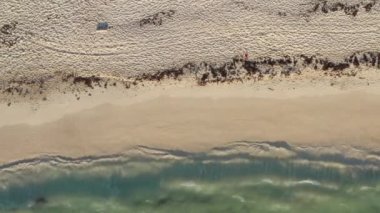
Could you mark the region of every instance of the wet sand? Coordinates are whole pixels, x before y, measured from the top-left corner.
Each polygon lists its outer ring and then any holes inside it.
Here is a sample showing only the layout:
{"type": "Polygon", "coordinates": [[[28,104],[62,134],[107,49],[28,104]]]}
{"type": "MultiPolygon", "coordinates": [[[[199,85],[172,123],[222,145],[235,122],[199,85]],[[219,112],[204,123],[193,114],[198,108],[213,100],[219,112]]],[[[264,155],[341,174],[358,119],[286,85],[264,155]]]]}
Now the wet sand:
{"type": "Polygon", "coordinates": [[[296,89],[282,88],[268,89],[262,86],[261,90],[242,84],[231,85],[212,85],[205,87],[173,86],[147,91],[136,96],[120,93],[109,91],[105,93],[93,91],[94,96],[84,98],[80,101],[61,98],[45,103],[36,110],[26,111],[28,106],[22,104],[9,107],[2,106],[1,117],[14,118],[0,122],[0,163],[44,155],[61,155],[75,157],[90,155],[100,155],[121,153],[140,145],[158,148],[194,151],[206,151],[212,148],[240,140],[258,141],[286,141],[294,145],[309,146],[330,146],[347,145],[380,150],[380,91],[378,85],[348,89],[329,87],[322,89],[317,85],[302,86],[296,89]]]}

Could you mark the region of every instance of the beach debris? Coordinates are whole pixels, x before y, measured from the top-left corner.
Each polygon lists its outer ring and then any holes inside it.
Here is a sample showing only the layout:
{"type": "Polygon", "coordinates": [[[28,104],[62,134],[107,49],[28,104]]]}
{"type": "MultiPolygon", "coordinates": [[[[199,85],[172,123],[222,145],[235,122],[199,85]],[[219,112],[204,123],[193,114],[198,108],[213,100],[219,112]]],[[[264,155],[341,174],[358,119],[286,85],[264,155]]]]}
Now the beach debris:
{"type": "Polygon", "coordinates": [[[171,198],[170,200],[170,197],[166,196],[162,197],[161,197],[157,200],[156,204],[157,206],[161,206],[169,202],[170,202],[171,198]]]}
{"type": "Polygon", "coordinates": [[[111,27],[108,22],[99,22],[97,25],[97,30],[99,31],[100,30],[104,30],[102,31],[110,29],[111,27]]]}
{"type": "Polygon", "coordinates": [[[343,3],[335,1],[320,0],[313,5],[312,9],[308,10],[309,13],[316,13],[320,11],[321,12],[326,14],[332,12],[342,11],[347,15],[353,16],[357,16],[358,12],[362,9],[366,12],[370,12],[372,9],[374,5],[378,3],[378,0],[362,1],[358,3],[354,4],[343,3]]]}
{"type": "Polygon", "coordinates": [[[142,27],[146,25],[152,25],[159,26],[163,24],[163,20],[168,18],[172,18],[172,16],[177,12],[174,10],[169,10],[165,11],[159,12],[142,19],[139,23],[140,23],[140,27],[142,27]]]}
{"type": "Polygon", "coordinates": [[[13,34],[16,29],[16,25],[17,27],[18,22],[14,21],[12,22],[8,24],[4,24],[0,29],[0,48],[3,46],[8,47],[8,48],[13,46],[19,42],[20,38],[19,36],[13,34]]]}
{"type": "Polygon", "coordinates": [[[254,9],[254,7],[246,2],[239,0],[235,0],[237,1],[233,1],[233,4],[241,10],[243,10],[250,11],[254,9]]]}
{"type": "Polygon", "coordinates": [[[246,61],[250,58],[249,57],[248,51],[245,51],[244,54],[244,61],[246,61]]]}
{"type": "Polygon", "coordinates": [[[138,86],[144,87],[146,82],[160,82],[166,79],[170,79],[180,81],[185,78],[193,80],[200,86],[204,86],[210,83],[226,83],[250,81],[256,82],[265,79],[288,77],[302,74],[306,68],[310,68],[316,71],[321,71],[321,75],[330,76],[336,78],[344,76],[356,76],[359,71],[358,67],[369,67],[380,69],[380,52],[356,52],[340,60],[334,61],[327,58],[315,55],[304,55],[304,54],[292,56],[287,55],[272,57],[268,57],[248,58],[247,51],[223,63],[211,63],[203,61],[198,63],[188,62],[183,65],[161,70],[154,72],[147,72],[123,78],[117,79],[92,75],[86,76],[81,76],[76,73],[70,73],[58,72],[47,75],[32,78],[20,77],[16,77],[4,82],[0,88],[0,93],[6,97],[3,102],[6,104],[12,102],[14,96],[18,96],[35,100],[48,100],[49,88],[53,87],[57,88],[58,83],[64,83],[58,90],[61,91],[72,91],[89,95],[88,88],[94,89],[97,87],[107,89],[111,86],[121,86],[128,89],[138,86]]]}
{"type": "Polygon", "coordinates": [[[74,77],[73,83],[75,84],[82,83],[86,85],[88,87],[92,89],[94,88],[93,85],[93,83],[98,83],[98,85],[101,80],[101,78],[99,77],[97,77],[93,75],[93,76],[86,77],[80,76],[78,76],[74,77]]]}
{"type": "Polygon", "coordinates": [[[16,25],[19,23],[16,22],[11,22],[10,24],[6,24],[4,25],[0,28],[0,32],[3,34],[8,34],[8,35],[12,34],[15,29],[16,29],[16,25]]]}
{"type": "Polygon", "coordinates": [[[46,198],[44,197],[39,197],[35,199],[34,203],[35,205],[39,205],[46,204],[48,202],[46,198]]]}

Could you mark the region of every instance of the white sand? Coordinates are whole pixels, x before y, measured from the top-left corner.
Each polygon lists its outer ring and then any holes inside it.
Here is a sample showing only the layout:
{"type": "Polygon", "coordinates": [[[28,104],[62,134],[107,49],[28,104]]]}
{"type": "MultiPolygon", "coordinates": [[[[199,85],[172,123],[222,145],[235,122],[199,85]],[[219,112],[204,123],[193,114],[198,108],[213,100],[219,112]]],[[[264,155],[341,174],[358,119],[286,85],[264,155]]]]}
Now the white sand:
{"type": "MultiPolygon", "coordinates": [[[[0,48],[0,74],[22,74],[29,76],[38,73],[49,73],[60,71],[88,73],[111,72],[123,76],[141,72],[154,71],[191,62],[223,62],[247,50],[251,57],[268,57],[303,54],[309,55],[320,54],[327,57],[340,60],[357,51],[378,51],[380,36],[379,29],[380,3],[376,4],[371,12],[366,13],[362,7],[357,17],[348,16],[342,11],[325,14],[321,12],[310,14],[308,18],[303,15],[313,8],[316,1],[290,0],[265,1],[261,0],[221,0],[215,1],[199,0],[116,0],[66,1],[36,1],[2,0],[0,4],[0,26],[15,21],[19,22],[15,34],[23,39],[12,48],[0,48]],[[153,26],[139,27],[140,20],[156,13],[174,9],[176,12],[171,19],[164,19],[161,27],[153,26]],[[107,21],[114,27],[106,32],[96,32],[96,25],[102,21],[107,21]],[[278,16],[279,12],[286,13],[288,16],[278,16]]],[[[353,4],[366,1],[358,0],[343,0],[342,3],[353,4]]]]}

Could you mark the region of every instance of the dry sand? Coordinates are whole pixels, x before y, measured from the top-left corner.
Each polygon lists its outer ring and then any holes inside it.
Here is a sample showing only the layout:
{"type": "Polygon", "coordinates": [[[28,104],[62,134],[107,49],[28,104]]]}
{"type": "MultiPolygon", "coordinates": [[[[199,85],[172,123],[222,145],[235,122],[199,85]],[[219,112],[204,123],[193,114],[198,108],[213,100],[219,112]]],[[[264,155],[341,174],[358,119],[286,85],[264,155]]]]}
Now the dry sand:
{"type": "Polygon", "coordinates": [[[139,145],[159,148],[195,151],[205,151],[214,147],[241,140],[258,141],[269,141],[282,140],[296,145],[309,146],[329,146],[344,145],[357,146],[380,150],[380,83],[375,83],[380,74],[373,73],[374,82],[369,85],[367,81],[356,78],[326,79],[310,82],[307,76],[302,76],[303,80],[289,79],[273,83],[263,82],[257,83],[210,85],[198,87],[186,82],[174,83],[168,82],[164,85],[122,93],[117,87],[108,91],[92,90],[93,96],[84,97],[79,101],[69,95],[57,95],[33,109],[27,104],[20,104],[9,107],[1,104],[0,111],[0,157],[0,162],[3,162],[49,154],[56,155],[77,156],[122,153],[139,145]],[[338,81],[335,86],[330,86],[331,80],[338,81]]]}
{"type": "MultiPolygon", "coordinates": [[[[251,0],[221,0],[217,1],[199,0],[109,0],[74,1],[36,1],[2,0],[0,4],[0,27],[17,20],[18,24],[12,38],[19,38],[17,44],[10,48],[0,46],[0,74],[23,74],[30,77],[39,73],[52,73],[56,71],[79,72],[84,73],[111,72],[123,76],[150,71],[155,71],[192,62],[223,62],[247,50],[251,57],[272,57],[286,55],[320,55],[333,59],[339,60],[358,51],[378,51],[380,37],[378,20],[380,16],[380,3],[376,2],[371,11],[366,12],[362,5],[357,16],[346,15],[343,11],[331,12],[327,14],[321,11],[309,13],[319,1],[309,0],[279,0],[273,1],[251,0]],[[140,26],[139,21],[163,11],[174,10],[175,14],[170,18],[163,18],[160,26],[149,25],[140,26]],[[113,28],[105,32],[98,32],[96,28],[97,24],[106,20],[113,28]]],[[[337,2],[349,5],[372,1],[360,0],[331,0],[329,4],[337,2]]]]}

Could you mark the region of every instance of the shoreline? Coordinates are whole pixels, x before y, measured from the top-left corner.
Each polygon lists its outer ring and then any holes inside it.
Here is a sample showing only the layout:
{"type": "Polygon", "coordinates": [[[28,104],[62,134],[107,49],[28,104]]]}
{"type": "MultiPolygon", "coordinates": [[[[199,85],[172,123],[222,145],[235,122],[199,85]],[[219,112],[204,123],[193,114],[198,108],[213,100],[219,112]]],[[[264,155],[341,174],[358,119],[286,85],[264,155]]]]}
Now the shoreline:
{"type": "MultiPolygon", "coordinates": [[[[380,161],[380,152],[376,153],[372,150],[355,147],[345,146],[324,147],[322,146],[312,146],[308,147],[292,145],[284,141],[276,141],[272,142],[266,141],[255,142],[251,141],[239,141],[216,147],[206,151],[197,151],[193,152],[189,151],[154,148],[143,146],[138,146],[123,153],[106,155],[92,155],[77,157],[70,157],[59,155],[48,155],[8,162],[6,163],[0,163],[0,182],[1,180],[0,189],[5,188],[10,183],[24,180],[24,176],[20,174],[37,173],[43,177],[45,173],[39,173],[40,170],[51,171],[76,171],[79,169],[89,169],[93,168],[95,173],[97,166],[111,166],[127,164],[143,164],[147,161],[154,161],[157,165],[165,163],[172,166],[176,163],[192,163],[201,162],[205,164],[219,163],[224,164],[246,164],[258,160],[268,160],[281,161],[298,165],[308,165],[314,168],[337,169],[343,172],[367,170],[380,171],[379,163],[380,161]],[[19,174],[17,178],[7,178],[15,174],[19,174]]],[[[124,175],[132,175],[136,173],[132,172],[130,174],[126,173],[124,175]]],[[[132,167],[138,170],[140,167],[132,167]]],[[[141,169],[147,172],[152,171],[141,169]]]]}
{"type": "Polygon", "coordinates": [[[205,1],[96,0],[88,1],[28,1],[8,0],[0,3],[0,79],[0,213],[51,212],[177,212],[179,208],[192,212],[274,212],[311,213],[380,212],[380,24],[380,0],[363,0],[305,1],[301,0],[271,1],[225,0],[215,2],[205,1]]]}
{"type": "MultiPolygon", "coordinates": [[[[91,156],[79,158],[70,158],[58,156],[48,156],[5,168],[0,168],[0,205],[3,211],[10,212],[45,208],[60,207],[69,211],[84,206],[95,206],[93,205],[77,205],[84,202],[89,204],[112,200],[117,201],[121,198],[125,202],[131,200],[130,194],[136,195],[135,187],[144,187],[152,191],[135,196],[128,208],[134,205],[141,207],[141,203],[150,206],[155,203],[161,203],[160,199],[166,199],[170,200],[181,192],[187,193],[191,192],[214,197],[219,194],[242,201],[253,199],[247,194],[242,194],[242,188],[253,187],[274,187],[278,190],[299,190],[310,194],[318,189],[315,196],[326,196],[332,193],[336,198],[336,193],[342,192],[342,195],[347,195],[347,191],[351,192],[348,196],[359,193],[362,197],[366,195],[371,198],[378,191],[379,164],[380,156],[366,151],[348,147],[332,150],[327,148],[319,147],[312,149],[292,146],[284,142],[238,142],[222,147],[214,148],[208,152],[194,153],[140,147],[127,155],[119,156],[91,156]],[[289,152],[291,155],[278,158],[275,153],[289,152]],[[239,190],[226,192],[226,186],[237,187],[239,190]],[[171,189],[178,193],[167,193],[171,189]],[[134,203],[139,198],[142,202],[134,203]],[[232,180],[238,184],[230,184],[232,180]],[[141,199],[141,195],[149,196],[141,199]],[[161,198],[163,193],[165,197],[161,198]]],[[[249,189],[249,193],[257,191],[261,193],[262,191],[249,189]]],[[[186,202],[190,201],[193,196],[189,196],[186,202]]],[[[122,205],[115,201],[115,205],[122,205]]]]}
{"type": "Polygon", "coordinates": [[[204,151],[236,141],[286,141],[295,146],[339,146],[344,145],[379,150],[380,146],[380,134],[377,130],[380,123],[380,84],[375,81],[380,75],[374,72],[368,78],[374,81],[369,85],[360,78],[344,77],[337,79],[329,77],[314,77],[312,72],[307,76],[297,76],[284,79],[277,79],[253,83],[210,84],[202,87],[196,85],[191,81],[178,81],[167,80],[158,85],[152,85],[125,91],[115,86],[106,91],[94,88],[91,96],[85,96],[79,101],[74,98],[72,94],[56,94],[33,109],[32,104],[22,103],[9,107],[0,105],[0,116],[4,118],[0,124],[0,140],[3,141],[0,162],[6,162],[45,155],[61,155],[69,157],[77,157],[100,154],[104,155],[122,153],[139,146],[190,151],[204,151]],[[331,81],[337,82],[334,86],[329,86],[331,81]]]}

